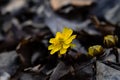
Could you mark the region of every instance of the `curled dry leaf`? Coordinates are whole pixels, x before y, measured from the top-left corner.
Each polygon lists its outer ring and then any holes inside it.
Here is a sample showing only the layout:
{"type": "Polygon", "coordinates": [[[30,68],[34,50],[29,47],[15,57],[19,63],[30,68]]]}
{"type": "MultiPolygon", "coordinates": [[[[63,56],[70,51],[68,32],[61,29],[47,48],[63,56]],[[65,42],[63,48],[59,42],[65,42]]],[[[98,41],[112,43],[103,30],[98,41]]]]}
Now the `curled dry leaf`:
{"type": "Polygon", "coordinates": [[[58,10],[58,9],[62,8],[62,7],[70,4],[74,6],[89,6],[90,5],[95,1],[91,0],[50,0],[51,5],[54,10],[58,10]]]}
{"type": "Polygon", "coordinates": [[[98,61],[96,63],[97,67],[96,65],[97,72],[96,76],[97,80],[111,80],[109,79],[113,80],[118,79],[119,80],[120,78],[120,70],[119,72],[120,68],[117,64],[115,64],[110,62],[106,64],[107,63],[104,64],[98,61]],[[109,65],[108,66],[108,64],[109,64],[109,65]],[[111,67],[110,68],[110,66],[111,66],[111,67]],[[115,67],[112,67],[113,66],[115,67]],[[117,69],[118,69],[118,70],[117,71],[117,69]]]}
{"type": "Polygon", "coordinates": [[[8,12],[12,12],[16,10],[18,10],[26,6],[25,3],[26,5],[26,0],[11,0],[11,2],[5,7],[4,7],[3,11],[4,13],[8,12]]]}
{"type": "Polygon", "coordinates": [[[50,77],[50,80],[58,80],[62,77],[68,74],[70,71],[72,67],[72,66],[64,64],[63,62],[59,62],[55,69],[54,70],[50,77]]]}
{"type": "Polygon", "coordinates": [[[39,72],[39,68],[41,67],[40,63],[39,65],[32,67],[31,67],[24,69],[24,71],[28,71],[39,72]]]}
{"type": "MultiPolygon", "coordinates": [[[[33,55],[38,54],[38,57],[35,58],[37,58],[41,56],[41,59],[42,61],[47,54],[47,49],[43,43],[42,44],[41,39],[42,41],[46,33],[44,34],[40,33],[43,35],[40,35],[29,37],[25,39],[22,40],[17,47],[16,50],[19,56],[21,61],[25,68],[26,67],[27,67],[31,65],[32,63],[32,61],[33,57],[31,56],[35,56],[33,55]]],[[[38,62],[39,64],[39,59],[38,62]]],[[[33,62],[34,64],[34,61],[33,62]]]]}
{"type": "Polygon", "coordinates": [[[105,35],[108,34],[113,34],[115,30],[115,26],[111,24],[103,22],[103,23],[99,21],[97,17],[95,16],[91,16],[91,19],[96,28],[97,29],[101,32],[103,32],[101,33],[105,35]]]}

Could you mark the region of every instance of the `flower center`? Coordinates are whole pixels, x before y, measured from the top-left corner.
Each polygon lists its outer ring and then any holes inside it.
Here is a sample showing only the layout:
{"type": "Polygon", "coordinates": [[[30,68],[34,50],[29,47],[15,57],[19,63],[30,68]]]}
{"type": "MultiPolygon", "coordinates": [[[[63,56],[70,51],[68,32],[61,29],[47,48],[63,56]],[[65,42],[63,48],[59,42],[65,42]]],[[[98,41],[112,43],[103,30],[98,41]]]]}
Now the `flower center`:
{"type": "Polygon", "coordinates": [[[59,38],[59,42],[62,43],[64,42],[63,38],[59,38]]]}

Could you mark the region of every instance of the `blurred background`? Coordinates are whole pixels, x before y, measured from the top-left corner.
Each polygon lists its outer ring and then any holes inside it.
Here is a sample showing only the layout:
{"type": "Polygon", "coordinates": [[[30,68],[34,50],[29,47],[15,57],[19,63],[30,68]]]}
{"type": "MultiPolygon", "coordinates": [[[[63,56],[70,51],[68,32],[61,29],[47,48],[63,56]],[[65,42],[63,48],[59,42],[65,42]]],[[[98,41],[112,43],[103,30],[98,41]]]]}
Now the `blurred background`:
{"type": "MultiPolygon", "coordinates": [[[[97,75],[97,80],[120,80],[120,72],[117,70],[112,69],[107,66],[108,72],[106,70],[105,74],[95,74],[93,69],[92,66],[94,65],[89,65],[89,67],[84,70],[77,72],[74,73],[76,74],[70,73],[70,70],[73,70],[70,66],[64,67],[65,65],[58,60],[56,56],[56,55],[51,57],[47,48],[49,44],[49,39],[55,36],[55,35],[57,31],[61,31],[64,27],[68,27],[73,29],[75,34],[77,34],[77,39],[73,42],[77,44],[77,47],[75,48],[76,52],[70,52],[69,54],[75,57],[78,54],[82,54],[80,53],[86,54],[87,52],[88,47],[97,44],[103,45],[103,36],[110,34],[114,34],[120,37],[120,31],[119,33],[120,27],[120,0],[0,0],[0,80],[81,80],[79,79],[86,80],[96,80],[95,76],[97,75]],[[111,71],[110,75],[113,75],[112,77],[108,75],[109,76],[105,77],[104,76],[111,71]],[[112,74],[113,71],[114,75],[112,74]],[[57,73],[55,71],[56,69],[57,73]]],[[[104,64],[102,63],[98,63],[98,65],[103,65],[100,71],[102,72],[102,70],[106,69],[104,64]]],[[[113,56],[109,58],[113,60],[114,60],[116,56],[113,56]]],[[[76,69],[81,66],[76,63],[74,66],[78,67],[76,69]]],[[[117,46],[118,47],[120,47],[119,42],[117,46]]],[[[86,62],[88,60],[83,60],[83,62],[85,61],[86,62]]],[[[108,52],[109,54],[109,49],[108,52]]]]}

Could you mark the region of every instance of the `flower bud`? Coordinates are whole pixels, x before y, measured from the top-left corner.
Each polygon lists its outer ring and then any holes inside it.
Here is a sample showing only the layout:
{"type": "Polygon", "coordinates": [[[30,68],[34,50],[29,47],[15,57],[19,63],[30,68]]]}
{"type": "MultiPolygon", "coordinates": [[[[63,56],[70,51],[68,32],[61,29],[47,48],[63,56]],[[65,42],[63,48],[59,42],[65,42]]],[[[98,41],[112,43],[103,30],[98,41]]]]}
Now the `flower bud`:
{"type": "Polygon", "coordinates": [[[108,35],[104,37],[104,45],[107,47],[114,47],[118,41],[118,37],[113,35],[108,35]]]}
{"type": "Polygon", "coordinates": [[[96,56],[103,54],[104,51],[102,46],[100,45],[96,45],[89,47],[88,52],[89,55],[93,57],[96,56]]]}

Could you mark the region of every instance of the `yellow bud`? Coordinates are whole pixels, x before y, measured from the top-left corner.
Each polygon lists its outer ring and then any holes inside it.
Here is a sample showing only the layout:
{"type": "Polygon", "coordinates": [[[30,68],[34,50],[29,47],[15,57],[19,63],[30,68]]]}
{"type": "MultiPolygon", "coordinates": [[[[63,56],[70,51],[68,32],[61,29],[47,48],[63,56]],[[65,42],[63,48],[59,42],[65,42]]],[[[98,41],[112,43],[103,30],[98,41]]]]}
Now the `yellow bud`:
{"type": "Polygon", "coordinates": [[[103,54],[104,51],[102,46],[100,45],[96,45],[89,47],[88,52],[89,55],[93,57],[96,56],[103,54]]]}
{"type": "Polygon", "coordinates": [[[104,45],[107,47],[114,47],[118,41],[118,37],[113,35],[108,35],[104,37],[104,45]]]}

